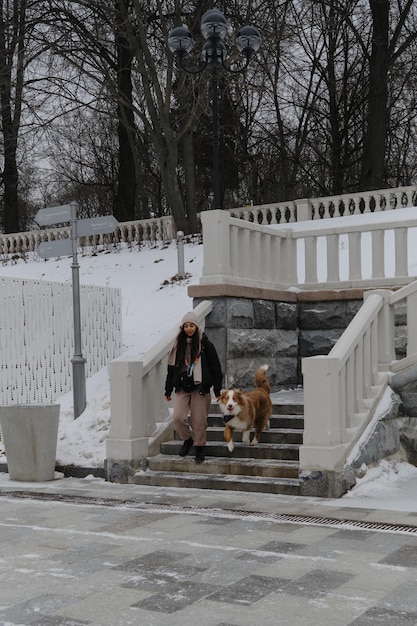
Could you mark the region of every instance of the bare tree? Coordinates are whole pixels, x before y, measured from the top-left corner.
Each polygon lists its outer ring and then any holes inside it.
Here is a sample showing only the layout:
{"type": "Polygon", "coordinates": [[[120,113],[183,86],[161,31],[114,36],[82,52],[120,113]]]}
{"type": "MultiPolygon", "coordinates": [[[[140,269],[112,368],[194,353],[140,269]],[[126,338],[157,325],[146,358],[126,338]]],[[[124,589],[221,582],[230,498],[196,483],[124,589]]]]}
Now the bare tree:
{"type": "Polygon", "coordinates": [[[18,232],[24,225],[19,212],[20,205],[18,193],[18,165],[17,156],[25,83],[25,73],[29,65],[37,56],[39,51],[33,44],[32,35],[36,25],[37,2],[29,0],[1,0],[0,27],[0,100],[1,126],[4,160],[1,176],[4,191],[3,199],[2,225],[5,232],[18,232]]]}

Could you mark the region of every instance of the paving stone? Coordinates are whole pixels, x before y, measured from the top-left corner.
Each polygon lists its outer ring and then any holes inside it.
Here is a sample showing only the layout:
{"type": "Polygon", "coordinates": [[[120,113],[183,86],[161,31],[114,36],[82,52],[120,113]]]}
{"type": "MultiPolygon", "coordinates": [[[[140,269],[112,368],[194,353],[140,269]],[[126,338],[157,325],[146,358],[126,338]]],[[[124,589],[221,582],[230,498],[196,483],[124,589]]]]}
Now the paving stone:
{"type": "Polygon", "coordinates": [[[314,599],[328,594],[347,582],[352,578],[351,574],[329,570],[312,570],[312,571],[296,580],[286,585],[284,591],[288,595],[301,596],[314,599]]]}
{"type": "Polygon", "coordinates": [[[352,622],[347,626],[414,626],[417,622],[417,612],[412,614],[404,612],[397,612],[386,608],[372,607],[352,622]]]}
{"type": "Polygon", "coordinates": [[[406,567],[417,568],[417,547],[416,543],[411,545],[406,545],[393,552],[386,557],[381,561],[384,564],[406,567]]]}
{"type": "Polygon", "coordinates": [[[277,590],[284,585],[287,581],[283,579],[261,576],[250,576],[240,580],[232,585],[224,588],[220,591],[211,595],[209,599],[215,601],[236,604],[252,604],[272,592],[277,590]]]}
{"type": "Polygon", "coordinates": [[[156,611],[166,613],[173,613],[183,609],[189,606],[212,593],[215,587],[210,585],[203,585],[189,582],[180,582],[174,583],[167,588],[161,593],[153,595],[146,599],[132,605],[132,606],[152,611],[156,611]]]}

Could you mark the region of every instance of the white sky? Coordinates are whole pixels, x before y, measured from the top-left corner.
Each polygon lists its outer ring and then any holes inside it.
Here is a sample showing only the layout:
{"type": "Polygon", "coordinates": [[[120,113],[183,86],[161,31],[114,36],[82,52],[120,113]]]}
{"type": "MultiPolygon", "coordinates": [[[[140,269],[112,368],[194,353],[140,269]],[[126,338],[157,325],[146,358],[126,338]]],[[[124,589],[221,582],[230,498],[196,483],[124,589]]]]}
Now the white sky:
{"type": "MultiPolygon", "coordinates": [[[[95,255],[79,256],[81,284],[117,287],[122,289],[123,347],[125,356],[139,357],[157,342],[167,332],[179,324],[184,313],[192,308],[192,299],[187,296],[187,289],[190,284],[197,284],[201,275],[203,260],[203,246],[198,243],[185,243],[185,270],[192,277],[180,283],[169,283],[178,270],[178,255],[176,241],[167,245],[159,244],[155,247],[145,246],[141,249],[123,247],[118,251],[100,252],[95,255]]],[[[77,420],[73,419],[72,405],[73,401],[72,392],[56,399],[61,406],[57,453],[57,463],[64,465],[71,464],[84,467],[101,466],[106,456],[106,437],[110,422],[110,394],[107,367],[87,380],[87,408],[77,420]]],[[[417,512],[417,468],[404,462],[392,461],[382,461],[377,467],[369,469],[351,492],[344,497],[346,506],[380,508],[417,512]]],[[[71,258],[43,261],[33,252],[26,262],[20,259],[14,264],[9,263],[0,265],[0,276],[66,282],[71,282],[71,258]]],[[[354,216],[353,220],[386,220],[389,214],[399,218],[414,209],[403,209],[395,211],[361,216],[354,216]]],[[[0,460],[4,455],[4,450],[0,441],[0,460]]],[[[8,480],[8,475],[2,474],[0,481],[8,480]]],[[[348,218],[340,218],[345,224],[348,218]]],[[[417,250],[417,245],[409,247],[417,250]]]]}

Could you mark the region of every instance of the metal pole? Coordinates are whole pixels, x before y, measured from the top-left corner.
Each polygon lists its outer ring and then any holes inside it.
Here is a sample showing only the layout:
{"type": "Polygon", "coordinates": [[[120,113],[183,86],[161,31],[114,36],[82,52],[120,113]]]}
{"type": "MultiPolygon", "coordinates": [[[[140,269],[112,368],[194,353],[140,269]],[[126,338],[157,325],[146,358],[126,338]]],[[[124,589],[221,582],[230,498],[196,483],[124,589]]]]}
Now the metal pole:
{"type": "Polygon", "coordinates": [[[185,276],[184,252],[184,240],[183,242],[184,235],[184,231],[177,231],[177,245],[178,267],[178,276],[185,276]]]}
{"type": "Polygon", "coordinates": [[[81,415],[86,406],[86,396],[85,361],[82,355],[81,342],[81,325],[80,302],[79,267],[77,252],[77,203],[71,203],[71,228],[72,250],[73,261],[71,266],[72,270],[73,305],[74,343],[74,357],[71,359],[73,372],[73,391],[74,419],[81,415]]]}
{"type": "Polygon", "coordinates": [[[222,209],[222,205],[220,187],[220,161],[219,138],[218,109],[218,90],[217,67],[217,60],[212,67],[212,123],[213,145],[213,193],[214,191],[213,206],[214,209],[222,209]]]}

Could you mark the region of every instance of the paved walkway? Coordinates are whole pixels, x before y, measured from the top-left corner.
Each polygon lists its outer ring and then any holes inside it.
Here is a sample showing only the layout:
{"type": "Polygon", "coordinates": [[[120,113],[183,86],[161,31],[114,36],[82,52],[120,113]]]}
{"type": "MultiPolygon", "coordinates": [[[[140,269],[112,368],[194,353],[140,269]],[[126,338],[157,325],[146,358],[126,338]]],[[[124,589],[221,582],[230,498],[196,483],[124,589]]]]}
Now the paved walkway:
{"type": "Polygon", "coordinates": [[[363,626],[368,625],[417,626],[417,513],[340,507],[341,502],[309,498],[108,484],[100,479],[62,479],[47,483],[18,483],[3,477],[0,483],[0,625],[70,626],[93,625],[189,626],[277,626],[363,626]]]}

